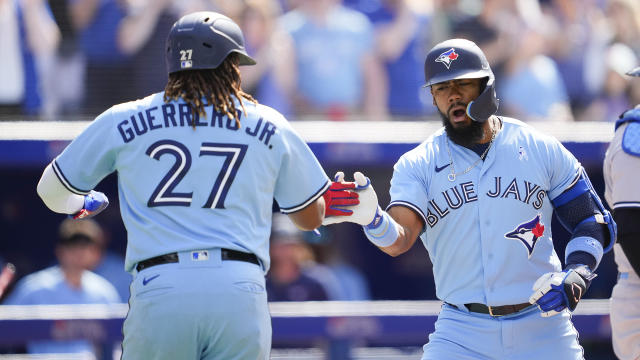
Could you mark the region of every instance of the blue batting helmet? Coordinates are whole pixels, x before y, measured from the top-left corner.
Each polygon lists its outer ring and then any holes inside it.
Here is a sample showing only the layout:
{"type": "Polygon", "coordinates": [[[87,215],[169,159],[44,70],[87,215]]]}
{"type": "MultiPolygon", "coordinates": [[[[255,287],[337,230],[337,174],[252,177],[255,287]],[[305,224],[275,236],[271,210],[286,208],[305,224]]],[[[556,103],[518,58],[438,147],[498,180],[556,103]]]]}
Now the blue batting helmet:
{"type": "Polygon", "coordinates": [[[257,62],[247,54],[244,44],[244,38],[240,27],[229,18],[219,13],[202,11],[189,14],[182,17],[171,27],[166,43],[167,50],[166,55],[166,66],[169,74],[180,71],[200,69],[213,69],[219,66],[230,53],[239,53],[239,65],[253,65],[257,62]]]}
{"type": "Polygon", "coordinates": [[[486,86],[475,100],[469,103],[467,110],[468,116],[477,122],[484,122],[497,111],[499,102],[495,90],[495,77],[483,52],[474,42],[464,39],[450,39],[435,45],[427,55],[424,67],[426,86],[430,86],[442,82],[460,79],[487,78],[486,86]]]}

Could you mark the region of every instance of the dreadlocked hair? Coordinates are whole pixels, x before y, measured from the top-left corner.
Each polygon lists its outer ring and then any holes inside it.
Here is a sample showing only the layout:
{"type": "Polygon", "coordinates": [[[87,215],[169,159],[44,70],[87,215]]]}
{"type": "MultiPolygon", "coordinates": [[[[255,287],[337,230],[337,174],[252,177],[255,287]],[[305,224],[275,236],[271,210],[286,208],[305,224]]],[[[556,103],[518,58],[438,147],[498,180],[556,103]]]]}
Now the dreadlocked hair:
{"type": "MultiPolygon", "coordinates": [[[[214,110],[236,120],[237,126],[240,127],[240,115],[236,111],[233,98],[238,99],[242,108],[242,113],[247,113],[242,100],[243,98],[257,104],[257,102],[253,97],[242,90],[238,54],[232,53],[216,68],[175,72],[169,75],[169,79],[165,88],[164,101],[178,100],[182,98],[190,107],[193,114],[198,114],[202,117],[206,117],[205,106],[212,105],[214,110]]],[[[192,124],[195,130],[195,120],[192,124]]]]}

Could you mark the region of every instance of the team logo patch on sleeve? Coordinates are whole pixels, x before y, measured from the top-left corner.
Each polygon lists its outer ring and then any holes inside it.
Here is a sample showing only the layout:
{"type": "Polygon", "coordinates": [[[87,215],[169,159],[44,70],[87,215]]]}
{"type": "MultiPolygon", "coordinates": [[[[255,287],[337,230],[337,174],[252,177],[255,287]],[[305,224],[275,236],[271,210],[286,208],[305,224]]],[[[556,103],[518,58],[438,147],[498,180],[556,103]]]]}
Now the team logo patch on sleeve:
{"type": "Polygon", "coordinates": [[[456,60],[459,56],[460,55],[456,53],[454,48],[451,48],[451,49],[444,52],[438,56],[439,57],[435,59],[435,62],[440,62],[442,63],[449,69],[452,62],[456,60]]]}
{"type": "Polygon", "coordinates": [[[545,228],[541,221],[541,216],[539,213],[534,219],[524,223],[520,224],[512,231],[505,234],[505,237],[509,239],[516,239],[520,241],[526,248],[528,252],[528,258],[530,258],[534,249],[536,243],[539,238],[543,236],[545,228]]]}

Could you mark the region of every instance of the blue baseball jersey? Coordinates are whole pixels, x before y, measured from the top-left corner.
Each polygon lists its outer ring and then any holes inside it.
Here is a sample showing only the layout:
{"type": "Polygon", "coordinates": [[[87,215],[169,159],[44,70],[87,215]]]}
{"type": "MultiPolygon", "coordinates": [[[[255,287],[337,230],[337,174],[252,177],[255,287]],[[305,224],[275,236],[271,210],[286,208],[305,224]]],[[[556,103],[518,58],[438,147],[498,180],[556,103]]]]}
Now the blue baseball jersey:
{"type": "Polygon", "coordinates": [[[268,248],[274,197],[284,214],[298,211],[317,199],[330,186],[330,181],[310,149],[280,113],[269,107],[245,101],[246,113],[241,113],[239,103],[235,104],[241,123],[215,111],[210,106],[206,107],[206,116],[192,115],[189,106],[181,100],[164,103],[162,93],[156,93],[143,99],[114,106],[97,117],[54,161],[53,168],[61,182],[73,193],[85,194],[110,173],[117,171],[121,214],[128,233],[125,267],[130,272],[139,261],[167,253],[210,248],[225,248],[257,254],[267,271],[269,266],[268,248]]]}
{"type": "Polygon", "coordinates": [[[561,271],[561,263],[554,249],[551,234],[551,225],[553,209],[551,201],[569,187],[579,174],[582,165],[556,138],[542,134],[518,120],[501,117],[503,125],[485,159],[467,172],[462,173],[479,159],[479,155],[473,151],[447,140],[444,128],[434,134],[420,145],[402,156],[395,166],[390,190],[391,200],[389,206],[407,206],[421,216],[425,226],[420,237],[432,260],[437,298],[453,304],[482,303],[493,306],[528,302],[534,282],[545,272],[561,271]],[[455,181],[450,181],[451,167],[456,171],[455,181]],[[452,155],[450,160],[447,145],[452,155]]]}

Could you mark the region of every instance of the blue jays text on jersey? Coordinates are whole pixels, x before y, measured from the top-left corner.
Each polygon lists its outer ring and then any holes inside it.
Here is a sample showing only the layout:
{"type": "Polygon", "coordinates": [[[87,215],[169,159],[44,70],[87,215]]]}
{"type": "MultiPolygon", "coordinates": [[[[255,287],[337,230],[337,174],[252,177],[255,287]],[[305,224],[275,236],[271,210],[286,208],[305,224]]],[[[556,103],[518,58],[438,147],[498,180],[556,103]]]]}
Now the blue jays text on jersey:
{"type": "MultiPolygon", "coordinates": [[[[137,114],[131,114],[129,118],[123,120],[116,125],[124,143],[132,141],[136,136],[140,136],[158,129],[173,127],[212,127],[236,131],[240,129],[239,123],[242,121],[242,112],[237,110],[236,115],[240,122],[227,117],[223,114],[210,110],[210,119],[202,118],[196,112],[194,117],[189,104],[166,103],[159,106],[154,106],[137,112],[137,114]]],[[[251,136],[257,136],[266,146],[270,146],[270,140],[276,129],[275,125],[269,121],[260,117],[254,128],[245,127],[245,133],[251,136]]]]}
{"type": "MultiPolygon", "coordinates": [[[[434,198],[429,200],[429,207],[425,217],[427,221],[427,226],[434,227],[438,222],[438,220],[448,215],[450,211],[454,211],[464,205],[478,200],[478,195],[473,182],[464,182],[443,191],[434,198]]],[[[486,196],[496,198],[510,198],[530,205],[535,209],[540,209],[544,203],[546,192],[538,185],[514,177],[503,189],[502,184],[502,177],[495,177],[495,187],[484,194],[486,196]]]]}
{"type": "Polygon", "coordinates": [[[412,209],[423,219],[425,226],[420,237],[431,258],[438,299],[454,304],[479,303],[490,305],[516,304],[528,302],[532,285],[538,277],[547,272],[561,271],[561,263],[554,249],[551,234],[553,207],[551,200],[570,187],[582,167],[575,157],[554,138],[540,133],[528,125],[514,119],[500,117],[502,125],[485,160],[466,173],[460,174],[452,182],[449,178],[449,170],[443,166],[452,162],[456,168],[464,168],[477,162],[479,155],[470,149],[451,143],[451,159],[445,150],[447,133],[442,129],[434,134],[420,145],[402,156],[395,166],[390,190],[391,200],[389,207],[404,206],[412,209]]]}

